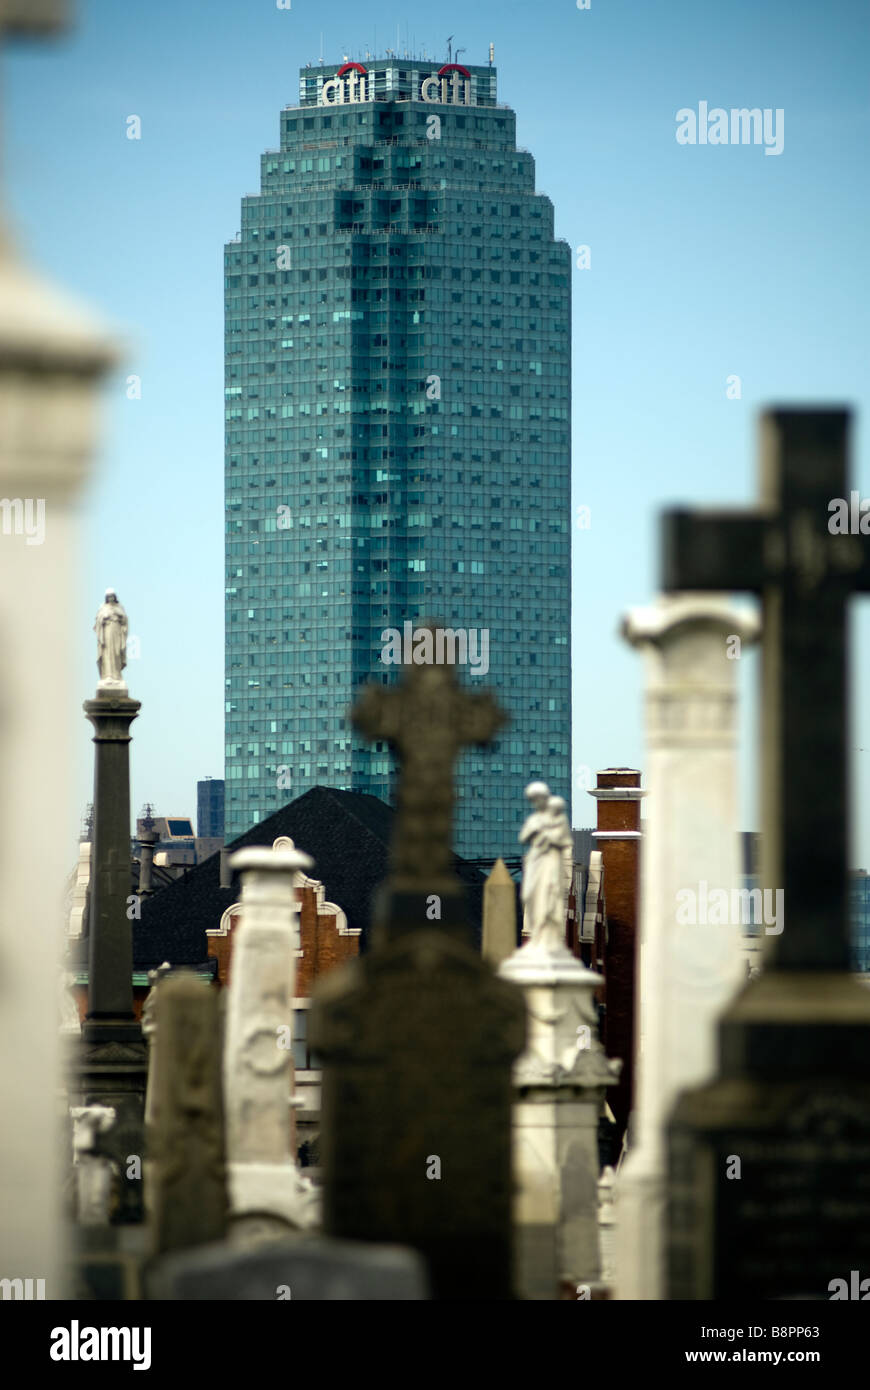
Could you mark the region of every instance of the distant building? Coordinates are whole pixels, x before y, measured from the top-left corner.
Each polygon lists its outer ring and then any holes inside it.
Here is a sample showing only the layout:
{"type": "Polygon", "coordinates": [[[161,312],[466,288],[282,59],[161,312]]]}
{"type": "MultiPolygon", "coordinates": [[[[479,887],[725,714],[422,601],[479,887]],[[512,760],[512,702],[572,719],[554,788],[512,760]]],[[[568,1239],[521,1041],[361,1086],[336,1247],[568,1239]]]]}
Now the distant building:
{"type": "Polygon", "coordinates": [[[396,680],[394,633],[410,648],[415,623],[427,615],[445,623],[443,653],[473,688],[476,670],[510,714],[510,727],[486,750],[470,749],[457,771],[454,843],[462,855],[492,863],[512,829],[527,781],[544,776],[555,792],[569,797],[571,730],[570,563],[571,247],[554,236],[552,203],[535,188],[535,159],[516,143],[516,112],[498,101],[495,67],[433,63],[390,54],[364,64],[344,62],[300,70],[300,100],[280,114],[280,148],[262,155],[260,191],[242,198],[240,234],[225,246],[226,401],[226,835],[232,839],[311,787],[326,784],[389,800],[394,759],[386,740],[370,743],[348,725],[347,711],[361,682],[396,680]]]}
{"type": "Polygon", "coordinates": [[[870,972],[870,876],[865,868],[850,873],[849,896],[852,937],[852,968],[856,971],[862,973],[870,972]]]}
{"type": "Polygon", "coordinates": [[[595,832],[593,827],[587,828],[573,828],[572,833],[574,844],[574,861],[584,869],[588,870],[591,854],[596,848],[596,843],[594,838],[595,832]]]}
{"type": "Polygon", "coordinates": [[[191,818],[182,816],[151,816],[149,826],[143,818],[137,819],[136,828],[137,838],[143,830],[150,828],[157,833],[158,839],[154,847],[154,865],[166,868],[181,868],[194,866],[197,862],[196,851],[196,839],[191,818]]]}
{"type": "MultiPolygon", "coordinates": [[[[208,837],[195,835],[191,818],[184,816],[152,816],[137,819],[136,836],[149,827],[158,834],[158,839],[154,847],[154,866],[169,870],[174,877],[203,862],[220,850],[224,843],[222,834],[208,837]]],[[[138,838],[133,838],[133,857],[139,859],[138,838]]]]}
{"type": "Polygon", "coordinates": [[[218,838],[223,842],[224,832],[224,807],[225,783],[223,779],[207,777],[197,782],[197,835],[201,838],[218,838]]]}

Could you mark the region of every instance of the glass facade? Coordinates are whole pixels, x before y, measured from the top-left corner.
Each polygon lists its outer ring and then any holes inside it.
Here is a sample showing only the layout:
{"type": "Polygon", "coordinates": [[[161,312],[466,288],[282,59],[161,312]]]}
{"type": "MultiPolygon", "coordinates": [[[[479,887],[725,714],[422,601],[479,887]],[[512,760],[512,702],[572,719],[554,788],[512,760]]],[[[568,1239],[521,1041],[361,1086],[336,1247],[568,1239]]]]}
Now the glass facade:
{"type": "Polygon", "coordinates": [[[225,784],[223,779],[215,779],[210,777],[197,781],[197,834],[201,837],[222,837],[224,833],[224,802],[225,784]]]}
{"type": "Polygon", "coordinates": [[[469,637],[471,660],[456,672],[463,685],[493,687],[512,721],[486,750],[469,749],[459,764],[455,848],[469,858],[491,858],[513,848],[524,811],[523,787],[536,777],[570,801],[570,247],[553,237],[553,207],[534,187],[534,159],[515,145],[515,112],[496,104],[496,71],[493,67],[447,68],[393,58],[360,65],[308,68],[300,73],[300,104],[280,113],[280,149],[262,155],[261,192],[242,199],[241,233],[225,247],[226,381],[226,835],[231,839],[316,784],[347,788],[391,800],[392,760],[386,745],[368,744],[350,729],[346,715],[361,682],[396,680],[401,668],[384,663],[385,632],[428,617],[469,637]]]}

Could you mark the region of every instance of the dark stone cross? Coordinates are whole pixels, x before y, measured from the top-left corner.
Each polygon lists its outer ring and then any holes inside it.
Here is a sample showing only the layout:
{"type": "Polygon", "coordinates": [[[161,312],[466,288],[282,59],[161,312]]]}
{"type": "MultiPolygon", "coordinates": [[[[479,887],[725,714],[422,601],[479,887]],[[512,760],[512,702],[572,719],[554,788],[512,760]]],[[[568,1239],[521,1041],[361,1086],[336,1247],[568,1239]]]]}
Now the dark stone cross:
{"type": "Polygon", "coordinates": [[[776,410],[763,420],[762,509],[757,512],[670,512],[664,517],[664,586],[665,590],[747,590],[763,597],[762,704],[763,878],[767,887],[784,889],[785,929],[775,943],[775,962],[778,969],[848,970],[850,958],[847,889],[848,737],[847,699],[848,687],[847,608],[851,593],[870,590],[870,536],[830,534],[830,501],[850,498],[846,455],[849,417],[845,410],[776,410]]]}
{"type": "Polygon", "coordinates": [[[449,666],[411,666],[398,688],[366,687],[353,711],[354,724],[372,739],[387,739],[400,751],[401,766],[390,875],[377,913],[381,931],[367,955],[329,973],[317,983],[312,1003],[309,1040],[322,1059],[321,1147],[324,1197],[324,1231],[331,1237],[410,1246],[425,1256],[436,1300],[510,1299],[512,1290],[511,1064],[524,1046],[525,1012],[521,991],[496,977],[490,965],[464,941],[461,886],[452,871],[450,836],[453,800],[453,760],[468,742],[485,742],[505,719],[491,694],[461,691],[449,666]],[[440,916],[433,919],[426,906],[432,895],[439,896],[440,916]]]}
{"type": "Polygon", "coordinates": [[[664,520],[664,586],[671,590],[749,590],[763,602],[762,685],[763,880],[767,888],[784,890],[784,927],[760,976],[748,983],[720,1018],[718,1077],[678,1097],[668,1127],[669,1177],[667,1229],[668,1297],[676,1299],[829,1298],[832,1281],[857,1268],[870,1275],[870,993],[849,974],[848,865],[848,676],[847,605],[851,593],[870,591],[870,537],[830,532],[831,503],[850,497],[847,461],[848,411],[838,410],[773,410],[763,419],[762,508],[755,513],[667,513],[664,520]]]}
{"type": "Polygon", "coordinates": [[[458,882],[454,874],[451,841],[454,803],[454,762],[466,745],[487,743],[507,719],[490,691],[471,692],[459,686],[452,665],[416,664],[405,667],[402,684],[390,688],[372,682],[362,688],[351,714],[353,724],[371,740],[386,740],[397,750],[401,764],[390,860],[390,875],[378,914],[384,927],[400,930],[415,911],[408,900],[416,895],[448,897],[440,919],[448,926],[451,907],[460,912],[458,882]]]}

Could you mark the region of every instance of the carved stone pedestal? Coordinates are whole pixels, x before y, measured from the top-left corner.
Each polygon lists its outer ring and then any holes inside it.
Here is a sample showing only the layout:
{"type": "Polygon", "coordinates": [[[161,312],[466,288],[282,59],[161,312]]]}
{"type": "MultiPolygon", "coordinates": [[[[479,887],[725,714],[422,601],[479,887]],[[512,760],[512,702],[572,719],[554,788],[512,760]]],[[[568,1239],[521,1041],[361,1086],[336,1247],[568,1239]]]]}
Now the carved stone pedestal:
{"type": "Polygon", "coordinates": [[[529,942],[511,955],[499,968],[500,977],[518,984],[524,991],[528,1020],[528,1046],[514,1065],[514,1210],[518,1293],[526,1299],[555,1300],[562,1283],[597,1283],[600,1277],[598,1233],[598,1162],[597,1127],[606,1087],[617,1082],[622,1062],[607,1060],[596,1034],[597,1025],[593,994],[603,981],[563,947],[551,949],[529,942]]]}
{"type": "Polygon", "coordinates": [[[293,1006],[299,910],[293,878],[295,871],[312,867],[310,857],[296,850],[247,848],[236,853],[229,863],[242,874],[241,920],[237,929],[227,1007],[224,1058],[224,1097],[226,1117],[226,1152],[233,1239],[242,1243],[287,1234],[288,1229],[311,1227],[318,1219],[318,1192],[298,1171],[292,1147],[290,1109],[293,1006]]]}

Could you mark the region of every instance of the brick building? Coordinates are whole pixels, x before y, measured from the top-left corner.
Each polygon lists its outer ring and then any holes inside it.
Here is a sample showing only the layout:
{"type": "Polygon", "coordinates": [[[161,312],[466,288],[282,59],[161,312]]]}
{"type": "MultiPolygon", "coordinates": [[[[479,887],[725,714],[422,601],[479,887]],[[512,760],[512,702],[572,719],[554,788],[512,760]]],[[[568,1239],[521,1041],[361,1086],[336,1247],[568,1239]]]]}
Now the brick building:
{"type": "Polygon", "coordinates": [[[589,792],[597,801],[597,828],[593,833],[596,850],[600,852],[606,908],[593,945],[591,965],[597,969],[602,961],[605,980],[603,1043],[608,1057],[622,1059],[623,1065],[619,1083],[608,1089],[608,1101],[617,1126],[616,1144],[618,1154],[632,1105],[636,1033],[636,974],[639,922],[640,802],[645,793],[640,788],[641,772],[625,768],[611,768],[598,772],[596,788],[589,792]]]}

